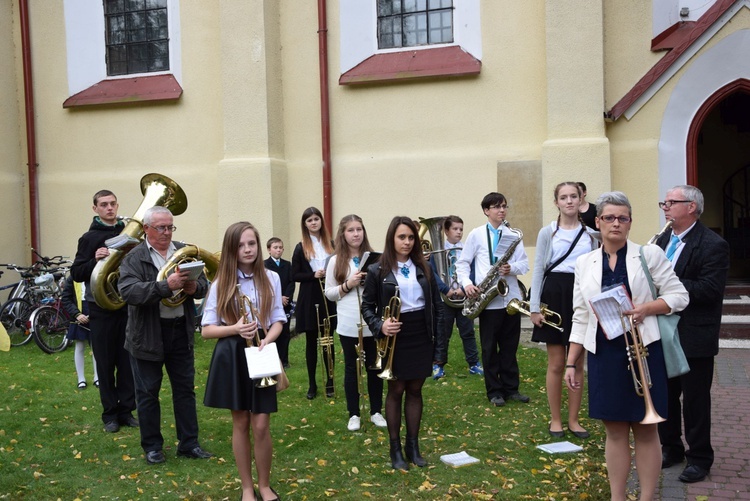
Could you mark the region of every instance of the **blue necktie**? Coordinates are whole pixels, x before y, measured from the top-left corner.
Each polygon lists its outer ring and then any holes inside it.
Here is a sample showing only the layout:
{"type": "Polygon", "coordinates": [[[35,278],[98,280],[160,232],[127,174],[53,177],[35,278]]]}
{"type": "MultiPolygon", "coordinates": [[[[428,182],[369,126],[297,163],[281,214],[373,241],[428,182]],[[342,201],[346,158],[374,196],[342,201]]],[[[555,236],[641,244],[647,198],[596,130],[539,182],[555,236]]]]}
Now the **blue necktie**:
{"type": "Polygon", "coordinates": [[[672,234],[670,244],[666,252],[666,256],[668,260],[672,261],[673,258],[677,248],[680,241],[678,237],[674,234],[672,234]]]}

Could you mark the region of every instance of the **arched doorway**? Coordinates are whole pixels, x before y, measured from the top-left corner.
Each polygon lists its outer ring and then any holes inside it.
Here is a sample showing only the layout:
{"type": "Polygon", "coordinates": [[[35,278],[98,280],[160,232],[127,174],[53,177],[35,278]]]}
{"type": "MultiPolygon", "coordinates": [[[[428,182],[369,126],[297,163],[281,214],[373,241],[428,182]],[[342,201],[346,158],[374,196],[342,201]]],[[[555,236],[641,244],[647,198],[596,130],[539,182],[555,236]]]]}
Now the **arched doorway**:
{"type": "Polygon", "coordinates": [[[729,277],[741,278],[750,276],[750,211],[748,194],[750,174],[750,79],[737,79],[716,91],[700,106],[691,122],[686,143],[687,183],[697,186],[703,191],[706,200],[705,211],[701,218],[702,222],[722,235],[730,244],[732,259],[729,277]]]}

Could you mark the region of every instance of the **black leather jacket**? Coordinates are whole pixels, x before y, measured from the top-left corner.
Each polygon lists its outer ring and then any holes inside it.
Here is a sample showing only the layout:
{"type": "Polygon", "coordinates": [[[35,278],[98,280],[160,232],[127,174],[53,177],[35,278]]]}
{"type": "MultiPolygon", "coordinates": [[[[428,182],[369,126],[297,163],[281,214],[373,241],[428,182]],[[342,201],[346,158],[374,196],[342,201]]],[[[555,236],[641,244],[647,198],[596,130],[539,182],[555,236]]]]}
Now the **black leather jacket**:
{"type": "MultiPolygon", "coordinates": [[[[394,295],[397,281],[393,273],[389,272],[385,277],[381,278],[380,273],[380,263],[369,266],[362,297],[362,303],[361,307],[363,319],[377,339],[385,336],[380,332],[383,323],[382,316],[383,309],[394,295]]],[[[438,325],[442,323],[442,303],[437,284],[435,279],[429,280],[422,269],[417,267],[417,279],[421,286],[425,297],[425,305],[424,312],[427,329],[430,338],[434,341],[438,325]]]]}

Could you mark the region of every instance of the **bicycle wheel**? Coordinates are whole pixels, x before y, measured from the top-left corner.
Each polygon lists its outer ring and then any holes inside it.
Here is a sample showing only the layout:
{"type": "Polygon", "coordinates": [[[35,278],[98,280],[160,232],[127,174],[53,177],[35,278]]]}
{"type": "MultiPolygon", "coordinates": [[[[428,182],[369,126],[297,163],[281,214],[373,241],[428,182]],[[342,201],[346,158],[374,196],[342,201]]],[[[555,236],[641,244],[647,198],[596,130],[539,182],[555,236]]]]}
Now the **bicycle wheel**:
{"type": "Polygon", "coordinates": [[[30,316],[33,310],[33,306],[29,301],[19,298],[8,300],[0,309],[0,320],[5,328],[11,340],[11,346],[20,346],[25,344],[31,340],[32,335],[29,322],[30,316]]]}
{"type": "Polygon", "coordinates": [[[35,342],[46,353],[51,354],[63,351],[67,346],[69,341],[66,337],[70,323],[68,315],[61,309],[57,309],[51,306],[42,306],[34,310],[30,318],[31,328],[35,342]]]}

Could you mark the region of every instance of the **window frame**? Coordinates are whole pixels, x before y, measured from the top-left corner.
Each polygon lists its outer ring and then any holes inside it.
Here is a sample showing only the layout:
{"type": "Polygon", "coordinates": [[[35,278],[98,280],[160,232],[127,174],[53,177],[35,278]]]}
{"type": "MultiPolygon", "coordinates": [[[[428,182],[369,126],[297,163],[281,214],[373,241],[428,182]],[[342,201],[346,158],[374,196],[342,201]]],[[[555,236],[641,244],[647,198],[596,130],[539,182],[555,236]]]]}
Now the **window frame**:
{"type": "Polygon", "coordinates": [[[378,49],[378,36],[377,1],[340,0],[339,8],[340,20],[340,85],[382,82],[428,77],[474,75],[480,73],[482,53],[481,34],[480,0],[453,0],[453,42],[398,48],[378,49]],[[450,54],[450,61],[446,64],[439,64],[442,54],[450,54]]]}
{"type": "Polygon", "coordinates": [[[168,35],[169,39],[169,70],[153,72],[108,76],[106,62],[106,44],[104,4],[103,0],[63,0],[66,36],[67,70],[69,98],[62,105],[67,108],[87,104],[99,104],[178,99],[182,93],[181,30],[179,0],[167,0],[168,35]],[[157,90],[163,88],[166,82],[170,82],[173,90],[165,93],[157,90]],[[119,89],[117,94],[111,93],[106,89],[119,89]],[[130,79],[130,84],[116,81],[130,79]],[[92,99],[92,93],[97,96],[92,99]]]}

